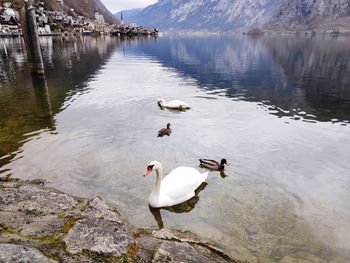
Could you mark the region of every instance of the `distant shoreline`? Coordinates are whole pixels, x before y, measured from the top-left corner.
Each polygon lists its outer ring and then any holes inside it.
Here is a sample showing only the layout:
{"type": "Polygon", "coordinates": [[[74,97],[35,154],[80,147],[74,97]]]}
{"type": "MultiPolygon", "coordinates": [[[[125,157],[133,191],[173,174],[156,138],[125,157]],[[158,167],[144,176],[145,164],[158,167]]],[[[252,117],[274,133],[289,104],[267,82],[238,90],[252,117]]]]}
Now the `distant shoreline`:
{"type": "Polygon", "coordinates": [[[341,31],[337,32],[331,31],[315,31],[309,30],[299,31],[295,31],[271,30],[261,29],[262,32],[258,34],[254,33],[250,33],[249,30],[243,31],[219,31],[197,30],[162,30],[162,34],[167,36],[172,35],[195,35],[199,36],[204,35],[211,35],[215,36],[220,35],[249,35],[253,36],[260,35],[271,36],[294,35],[298,36],[302,35],[311,36],[319,36],[323,35],[336,36],[350,36],[350,31],[341,31]]]}
{"type": "MultiPolygon", "coordinates": [[[[220,31],[198,30],[176,30],[170,29],[172,30],[165,30],[158,34],[160,36],[183,35],[206,36],[210,35],[214,36],[235,35],[263,36],[303,36],[301,35],[310,36],[325,36],[323,35],[332,36],[350,36],[350,31],[313,31],[311,30],[297,31],[269,30],[261,29],[261,32],[257,33],[252,33],[248,31],[220,31]]],[[[90,35],[78,34],[67,34],[59,32],[54,33],[46,34],[39,34],[40,37],[57,36],[63,36],[61,37],[70,36],[88,36],[90,35]]],[[[24,36],[19,33],[14,34],[8,33],[0,33],[0,38],[21,38],[24,36]]]]}

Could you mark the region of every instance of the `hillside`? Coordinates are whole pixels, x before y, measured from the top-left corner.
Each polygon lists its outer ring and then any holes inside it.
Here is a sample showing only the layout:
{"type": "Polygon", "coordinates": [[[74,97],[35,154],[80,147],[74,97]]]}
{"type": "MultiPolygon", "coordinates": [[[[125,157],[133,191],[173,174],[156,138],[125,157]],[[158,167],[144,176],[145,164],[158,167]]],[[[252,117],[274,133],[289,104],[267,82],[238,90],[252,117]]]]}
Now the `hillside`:
{"type": "MultiPolygon", "coordinates": [[[[115,18],[111,13],[103,4],[100,0],[78,0],[80,1],[74,0],[64,0],[65,5],[69,6],[70,8],[74,8],[76,13],[80,14],[90,18],[94,18],[95,11],[97,11],[98,12],[104,16],[106,22],[111,24],[116,22],[115,18]]],[[[53,0],[48,0],[51,1],[55,1],[53,0]]]]}
{"type": "Polygon", "coordinates": [[[350,30],[350,0],[339,0],[335,1],[325,0],[301,0],[297,1],[293,0],[289,0],[283,4],[279,11],[270,19],[265,28],[284,30],[282,29],[293,30],[323,30],[327,31],[344,30],[350,30]]]}
{"type": "MultiPolygon", "coordinates": [[[[50,10],[59,11],[69,11],[72,7],[78,15],[82,15],[94,19],[95,10],[103,15],[107,23],[111,23],[110,24],[118,22],[108,9],[104,6],[100,0],[64,0],[64,6],[60,5],[56,0],[40,0],[44,2],[46,7],[50,10]]],[[[24,2],[19,0],[15,0],[11,2],[13,2],[16,8],[18,7],[24,2]]],[[[34,1],[39,3],[39,0],[34,1]]]]}
{"type": "Polygon", "coordinates": [[[210,0],[191,0],[187,1],[181,0],[159,0],[154,6],[153,4],[128,18],[134,22],[164,29],[183,29],[222,30],[229,31],[244,28],[249,28],[259,26],[265,23],[282,4],[286,0],[210,0]]]}
{"type": "MultiPolygon", "coordinates": [[[[133,23],[135,19],[136,20],[137,20],[140,12],[142,11],[142,8],[133,8],[135,9],[130,9],[122,11],[125,23],[133,23]]],[[[121,14],[121,12],[119,12],[114,14],[115,18],[120,20],[121,14]]]]}
{"type": "Polygon", "coordinates": [[[333,31],[338,30],[343,31],[350,30],[350,0],[232,0],[160,0],[156,3],[141,10],[132,10],[123,12],[125,21],[129,23],[132,22],[159,28],[162,30],[197,30],[220,31],[240,31],[258,27],[273,30],[305,30],[316,29],[325,31],[333,31]]]}

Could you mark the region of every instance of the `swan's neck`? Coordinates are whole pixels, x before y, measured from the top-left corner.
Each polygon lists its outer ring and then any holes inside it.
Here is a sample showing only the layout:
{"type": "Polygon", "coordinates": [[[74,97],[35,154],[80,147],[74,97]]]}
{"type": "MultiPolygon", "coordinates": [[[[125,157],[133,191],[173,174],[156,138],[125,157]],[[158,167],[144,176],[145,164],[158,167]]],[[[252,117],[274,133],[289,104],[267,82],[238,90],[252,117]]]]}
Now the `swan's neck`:
{"type": "Polygon", "coordinates": [[[153,193],[157,195],[161,194],[160,193],[161,183],[163,174],[161,166],[160,168],[156,169],[156,183],[153,189],[153,193]]]}

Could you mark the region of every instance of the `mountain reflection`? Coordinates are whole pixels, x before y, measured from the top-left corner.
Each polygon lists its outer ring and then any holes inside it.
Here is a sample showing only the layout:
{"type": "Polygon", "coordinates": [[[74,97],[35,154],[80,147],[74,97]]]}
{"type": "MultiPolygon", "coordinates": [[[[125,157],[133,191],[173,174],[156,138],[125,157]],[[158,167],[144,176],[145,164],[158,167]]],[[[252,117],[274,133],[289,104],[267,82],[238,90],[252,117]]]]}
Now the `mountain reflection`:
{"type": "Polygon", "coordinates": [[[340,38],[336,39],[328,38],[303,38],[305,37],[295,38],[288,37],[279,39],[263,39],[264,42],[275,62],[281,69],[284,75],[288,76],[290,82],[295,83],[296,87],[304,91],[306,100],[310,107],[314,108],[319,110],[319,118],[326,120],[334,118],[342,119],[342,111],[346,112],[350,107],[350,63],[350,48],[347,38],[340,38]]]}
{"type": "Polygon", "coordinates": [[[223,37],[210,36],[200,37],[183,36],[174,38],[161,38],[156,45],[145,42],[142,46],[143,52],[161,61],[165,66],[174,68],[183,74],[195,79],[200,87],[207,90],[211,94],[221,94],[224,90],[224,96],[236,99],[259,102],[262,107],[271,113],[280,117],[286,116],[299,119],[308,119],[316,121],[342,121],[350,119],[350,59],[350,47],[346,38],[317,38],[295,37],[268,37],[254,38],[237,36],[223,37]]]}
{"type": "Polygon", "coordinates": [[[46,72],[46,81],[32,80],[25,54],[25,46],[22,39],[1,39],[0,52],[1,56],[0,65],[1,70],[0,79],[0,161],[0,167],[16,155],[16,151],[33,133],[53,130],[55,125],[54,115],[61,111],[75,94],[88,91],[87,83],[103,65],[120,43],[116,38],[54,38],[48,37],[40,39],[43,52],[46,72]]]}

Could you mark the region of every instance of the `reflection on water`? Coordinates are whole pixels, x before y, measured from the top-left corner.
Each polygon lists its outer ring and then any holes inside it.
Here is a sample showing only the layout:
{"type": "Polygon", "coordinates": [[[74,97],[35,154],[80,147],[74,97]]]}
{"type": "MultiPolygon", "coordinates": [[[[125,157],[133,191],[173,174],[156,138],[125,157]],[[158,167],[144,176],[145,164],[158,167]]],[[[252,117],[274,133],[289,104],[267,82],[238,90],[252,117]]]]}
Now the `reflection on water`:
{"type": "Polygon", "coordinates": [[[164,225],[161,214],[161,210],[165,210],[169,211],[173,213],[188,213],[192,211],[195,207],[199,200],[199,193],[206,188],[207,184],[207,183],[204,182],[197,188],[195,192],[195,196],[188,200],[184,202],[177,205],[171,206],[173,207],[158,208],[154,208],[150,206],[149,207],[150,211],[154,217],[158,225],[159,229],[165,228],[164,227],[164,225]]]}
{"type": "Polygon", "coordinates": [[[224,38],[210,37],[194,39],[190,37],[165,39],[158,45],[146,43],[140,47],[147,54],[155,57],[167,66],[175,68],[180,72],[196,79],[201,87],[207,90],[207,95],[221,95],[231,97],[235,99],[260,102],[260,106],[277,116],[289,116],[293,119],[304,119],[314,121],[330,121],[348,123],[350,102],[350,70],[348,61],[350,60],[350,47],[348,43],[348,38],[317,38],[289,37],[253,38],[224,38]]]}
{"type": "Polygon", "coordinates": [[[35,100],[37,105],[40,109],[40,113],[39,118],[44,121],[46,120],[46,125],[47,129],[51,130],[55,130],[54,116],[53,115],[50,97],[46,80],[40,79],[33,77],[32,80],[33,84],[33,88],[35,96],[35,100]]]}
{"type": "Polygon", "coordinates": [[[252,262],[346,262],[350,262],[350,183],[349,174],[350,66],[350,49],[347,38],[262,37],[262,38],[238,37],[188,37],[149,39],[138,39],[123,42],[115,38],[42,38],[43,52],[45,57],[47,81],[38,83],[30,78],[24,53],[24,45],[20,39],[1,40],[0,113],[0,171],[2,176],[10,175],[25,179],[45,179],[52,186],[75,195],[89,197],[100,195],[116,205],[123,215],[135,225],[144,228],[164,226],[193,231],[217,244],[233,257],[252,262]],[[154,182],[140,177],[145,164],[153,160],[161,160],[166,174],[180,165],[198,168],[198,159],[204,156],[213,159],[226,158],[231,165],[225,169],[226,176],[213,171],[209,174],[205,191],[180,210],[164,209],[155,212],[157,222],[149,209],[147,199],[154,182]],[[175,112],[159,109],[156,102],[158,98],[180,99],[189,103],[193,108],[186,112],[175,112]],[[173,135],[161,141],[155,135],[160,127],[169,122],[173,125],[173,135]]]}
{"type": "Polygon", "coordinates": [[[34,79],[28,74],[28,66],[24,52],[25,47],[23,39],[2,39],[3,45],[3,49],[0,48],[0,54],[2,54],[0,83],[2,83],[0,91],[0,137],[1,141],[0,150],[0,165],[12,158],[18,147],[30,137],[38,131],[53,131],[55,125],[53,115],[69,104],[76,94],[86,92],[86,81],[93,76],[117,44],[115,39],[106,39],[108,40],[77,38],[72,39],[50,38],[42,38],[41,42],[43,49],[43,54],[46,65],[46,71],[48,82],[34,79]]]}

